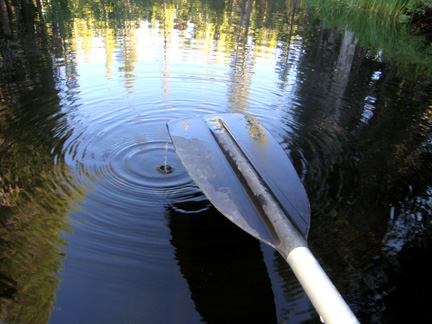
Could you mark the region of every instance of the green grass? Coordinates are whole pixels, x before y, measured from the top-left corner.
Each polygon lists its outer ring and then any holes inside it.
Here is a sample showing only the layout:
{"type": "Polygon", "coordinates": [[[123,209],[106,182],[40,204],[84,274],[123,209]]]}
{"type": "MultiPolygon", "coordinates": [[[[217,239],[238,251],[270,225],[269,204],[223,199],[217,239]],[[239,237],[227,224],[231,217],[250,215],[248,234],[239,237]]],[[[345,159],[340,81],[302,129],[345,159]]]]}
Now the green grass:
{"type": "Polygon", "coordinates": [[[364,10],[368,12],[391,18],[401,18],[402,22],[415,15],[424,13],[426,7],[432,8],[432,0],[345,0],[315,0],[321,4],[325,3],[330,6],[340,6],[356,10],[364,10]]]}
{"type": "MultiPolygon", "coordinates": [[[[313,9],[313,16],[321,22],[323,28],[346,30],[354,32],[356,38],[358,39],[361,46],[371,49],[372,52],[379,53],[382,60],[387,63],[394,64],[397,68],[397,74],[402,77],[415,80],[432,81],[432,43],[428,42],[423,36],[419,34],[415,26],[408,23],[400,23],[400,16],[397,16],[396,11],[390,16],[382,11],[375,12],[371,12],[372,9],[364,9],[358,4],[354,6],[334,0],[302,0],[313,9]],[[384,16],[389,16],[386,20],[384,16]]],[[[377,0],[356,0],[358,3],[369,4],[381,2],[377,0]]],[[[383,4],[391,1],[382,0],[383,4]]],[[[405,15],[409,11],[403,11],[405,15]]]]}

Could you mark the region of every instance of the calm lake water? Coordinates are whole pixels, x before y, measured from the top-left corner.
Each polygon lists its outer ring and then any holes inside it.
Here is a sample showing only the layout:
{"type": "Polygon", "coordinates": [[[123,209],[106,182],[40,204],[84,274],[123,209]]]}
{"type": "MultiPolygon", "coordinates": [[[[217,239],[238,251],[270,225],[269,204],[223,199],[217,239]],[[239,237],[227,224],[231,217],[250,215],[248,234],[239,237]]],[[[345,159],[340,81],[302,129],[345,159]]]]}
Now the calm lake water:
{"type": "Polygon", "coordinates": [[[129,1],[125,2],[41,1],[1,1],[0,37],[0,322],[16,323],[320,323],[316,313],[282,256],[243,232],[217,212],[191,180],[174,151],[165,123],[173,119],[204,114],[237,112],[254,115],[274,136],[290,157],[306,189],[312,207],[309,246],[362,323],[408,323],[428,315],[429,294],[432,284],[427,265],[431,255],[432,174],[431,169],[432,93],[430,63],[422,38],[405,26],[335,7],[322,8],[308,2],[241,0],[129,1]],[[165,175],[156,169],[166,161],[174,171],[165,175]]]}

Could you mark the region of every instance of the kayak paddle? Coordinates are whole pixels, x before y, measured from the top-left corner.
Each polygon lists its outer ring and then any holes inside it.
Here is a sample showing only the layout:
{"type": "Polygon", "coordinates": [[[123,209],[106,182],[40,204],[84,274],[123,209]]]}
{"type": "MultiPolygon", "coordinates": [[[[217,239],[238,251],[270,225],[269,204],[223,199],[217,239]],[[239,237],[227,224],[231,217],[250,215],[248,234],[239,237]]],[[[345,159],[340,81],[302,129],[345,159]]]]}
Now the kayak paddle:
{"type": "Polygon", "coordinates": [[[234,113],[198,116],[170,121],[167,126],[176,152],[191,177],[215,207],[226,217],[246,232],[276,249],[284,258],[290,266],[324,323],[337,324],[359,323],[351,310],[309,250],[306,242],[310,224],[310,210],[307,194],[290,160],[283,149],[266,129],[253,116],[234,113]]]}

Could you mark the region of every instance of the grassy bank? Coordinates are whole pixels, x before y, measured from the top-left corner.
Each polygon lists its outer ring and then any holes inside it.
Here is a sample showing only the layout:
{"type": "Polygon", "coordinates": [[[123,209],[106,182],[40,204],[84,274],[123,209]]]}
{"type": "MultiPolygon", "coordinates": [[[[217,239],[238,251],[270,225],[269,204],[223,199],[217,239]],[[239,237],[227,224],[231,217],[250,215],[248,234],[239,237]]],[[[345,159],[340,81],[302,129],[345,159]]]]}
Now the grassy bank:
{"type": "Polygon", "coordinates": [[[345,3],[353,5],[357,3],[360,7],[372,12],[378,13],[390,16],[390,17],[413,16],[424,13],[426,8],[432,7],[432,0],[367,0],[349,0],[345,3]]]}
{"type": "Polygon", "coordinates": [[[340,6],[355,10],[364,10],[371,13],[392,18],[397,18],[402,22],[409,21],[414,17],[426,14],[428,8],[432,8],[432,0],[316,0],[316,2],[330,6],[340,6]]]}
{"type": "MultiPolygon", "coordinates": [[[[400,23],[400,16],[395,16],[397,11],[393,11],[393,16],[386,15],[383,9],[379,12],[378,7],[378,2],[382,2],[381,5],[390,10],[386,5],[391,1],[387,0],[354,0],[359,3],[350,5],[346,2],[342,2],[335,0],[301,0],[312,9],[312,16],[319,21],[319,23],[323,28],[344,30],[348,30],[354,32],[355,36],[359,41],[360,45],[369,49],[371,57],[378,56],[379,60],[397,66],[397,72],[399,76],[409,79],[428,81],[432,81],[432,44],[418,29],[413,23],[400,23]],[[377,5],[368,10],[360,6],[361,2],[364,6],[369,2],[369,7],[373,1],[377,5]],[[389,16],[386,20],[384,16],[389,16]]],[[[418,0],[406,0],[405,6],[410,1],[414,1],[421,2],[418,0]]],[[[405,16],[409,11],[402,11],[405,16]]]]}

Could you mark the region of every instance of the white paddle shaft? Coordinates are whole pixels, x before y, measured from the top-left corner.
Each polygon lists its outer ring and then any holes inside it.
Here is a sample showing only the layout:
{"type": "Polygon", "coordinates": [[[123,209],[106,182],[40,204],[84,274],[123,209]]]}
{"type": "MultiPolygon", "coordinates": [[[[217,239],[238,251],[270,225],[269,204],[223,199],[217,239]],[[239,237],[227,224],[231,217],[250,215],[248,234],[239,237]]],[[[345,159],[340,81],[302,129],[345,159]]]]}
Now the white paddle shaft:
{"type": "Polygon", "coordinates": [[[288,254],[287,261],[318,313],[326,324],[343,324],[360,323],[335,287],[310,251],[307,247],[297,247],[288,254]]]}

